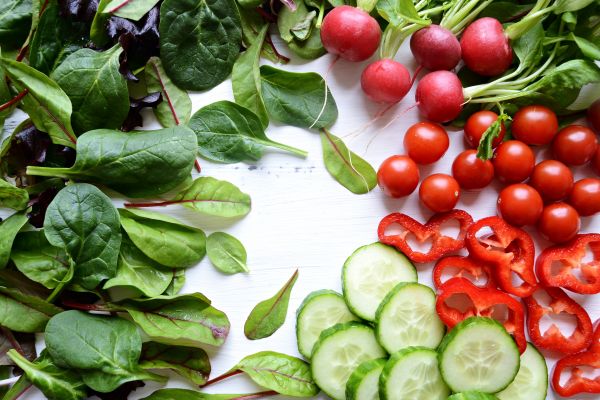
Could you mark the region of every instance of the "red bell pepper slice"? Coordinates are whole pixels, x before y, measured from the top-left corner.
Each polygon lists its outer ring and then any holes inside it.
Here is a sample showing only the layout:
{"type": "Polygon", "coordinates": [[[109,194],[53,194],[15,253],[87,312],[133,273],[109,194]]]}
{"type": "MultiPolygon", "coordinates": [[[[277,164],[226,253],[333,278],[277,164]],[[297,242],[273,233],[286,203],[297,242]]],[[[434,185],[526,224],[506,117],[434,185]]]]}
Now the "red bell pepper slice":
{"type": "Polygon", "coordinates": [[[479,288],[464,278],[452,278],[439,287],[436,303],[436,309],[440,318],[449,328],[453,328],[457,324],[467,318],[474,316],[482,316],[497,319],[513,337],[521,353],[526,350],[527,344],[524,327],[525,323],[524,310],[523,306],[520,302],[509,295],[499,290],[492,288],[479,288]],[[448,300],[455,295],[466,295],[472,304],[465,305],[459,309],[448,304],[448,300]],[[497,313],[499,310],[497,306],[506,306],[507,313],[505,318],[499,319],[497,313]]]}
{"type": "Polygon", "coordinates": [[[490,264],[494,272],[494,276],[499,287],[507,293],[520,297],[528,297],[536,290],[537,281],[534,271],[535,248],[532,240],[528,233],[521,229],[510,225],[501,218],[495,216],[482,219],[471,226],[468,231],[465,242],[471,256],[484,263],[490,264]],[[513,282],[513,272],[523,281],[517,287],[513,282]],[[490,230],[492,233],[482,238],[478,237],[479,232],[483,230],[490,230]]]}
{"type": "Polygon", "coordinates": [[[600,393],[600,376],[593,379],[584,376],[582,367],[600,370],[600,324],[597,325],[594,335],[595,341],[587,351],[567,356],[556,363],[553,373],[552,382],[554,389],[560,396],[569,397],[581,393],[600,393]],[[563,384],[560,383],[562,373],[567,370],[571,370],[571,374],[568,380],[563,384]]]}
{"type": "Polygon", "coordinates": [[[595,294],[600,293],[600,234],[581,234],[565,245],[553,246],[543,251],[538,258],[536,268],[537,274],[540,280],[544,285],[554,287],[560,287],[581,294],[595,294]],[[588,246],[593,256],[593,260],[589,262],[582,261],[588,250],[588,246]],[[581,279],[572,272],[579,270],[583,279],[581,279]]]}
{"type": "Polygon", "coordinates": [[[413,262],[422,263],[435,261],[447,254],[460,249],[464,248],[464,240],[467,230],[473,222],[472,217],[464,211],[460,210],[453,210],[448,212],[436,214],[424,225],[405,214],[395,213],[389,215],[383,218],[378,227],[378,234],[380,242],[393,246],[403,253],[413,262]],[[407,236],[412,233],[421,244],[431,239],[432,243],[430,250],[426,253],[415,251],[411,248],[407,241],[407,236]],[[458,221],[460,228],[460,232],[456,238],[444,235],[441,231],[442,226],[447,222],[453,220],[458,221]],[[390,226],[398,224],[403,230],[401,233],[387,236],[386,231],[390,226]]]}
{"type": "Polygon", "coordinates": [[[444,282],[442,281],[444,273],[452,272],[451,277],[459,277],[467,279],[477,286],[482,287],[496,288],[497,286],[491,268],[487,265],[468,257],[451,256],[442,258],[438,261],[433,270],[433,282],[436,289],[440,288],[444,282]]]}
{"type": "Polygon", "coordinates": [[[584,350],[592,343],[593,335],[593,328],[591,320],[586,310],[559,288],[545,287],[547,288],[538,287],[536,293],[545,292],[550,298],[550,302],[548,306],[539,303],[534,295],[524,299],[528,311],[527,322],[529,334],[533,343],[538,347],[559,352],[566,354],[572,354],[584,350]],[[566,337],[554,323],[546,332],[542,333],[540,329],[540,322],[544,315],[551,314],[560,314],[563,313],[575,316],[577,320],[577,325],[573,333],[570,337],[566,337]]]}

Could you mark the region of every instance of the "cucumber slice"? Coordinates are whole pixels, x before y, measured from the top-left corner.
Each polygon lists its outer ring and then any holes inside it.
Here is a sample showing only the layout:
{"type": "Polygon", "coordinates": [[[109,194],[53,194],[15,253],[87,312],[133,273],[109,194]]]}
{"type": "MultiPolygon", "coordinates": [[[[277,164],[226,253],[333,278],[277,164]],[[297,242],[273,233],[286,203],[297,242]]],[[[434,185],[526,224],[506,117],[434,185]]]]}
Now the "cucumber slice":
{"type": "Polygon", "coordinates": [[[343,267],[342,280],[344,297],[351,311],[365,320],[374,321],[377,308],[388,292],[401,282],[417,282],[417,276],[416,269],[409,259],[395,249],[380,243],[374,243],[358,249],[347,259],[343,267]]]}
{"type": "Polygon", "coordinates": [[[473,391],[469,391],[471,392],[456,393],[447,398],[447,400],[498,400],[498,398],[491,394],[484,393],[473,391]]]}
{"type": "Polygon", "coordinates": [[[513,382],[504,390],[496,395],[500,400],[545,400],[548,388],[548,369],[544,358],[533,344],[529,343],[526,350],[521,356],[521,361],[519,371],[513,382]]]}
{"type": "Polygon", "coordinates": [[[382,359],[373,360],[367,361],[359,365],[354,371],[348,380],[346,387],[346,400],[379,400],[379,386],[378,386],[381,373],[388,359],[382,359]]]}
{"type": "Polygon", "coordinates": [[[322,332],[313,350],[311,368],[314,381],[327,395],[336,400],[344,400],[346,384],[353,371],[362,363],[366,361],[385,357],[387,354],[377,341],[373,329],[366,325],[354,321],[342,324],[338,324],[322,332]]]}
{"type": "Polygon", "coordinates": [[[379,386],[380,390],[380,397],[384,400],[445,400],[450,393],[448,388],[441,376],[438,365],[438,355],[436,351],[425,347],[409,347],[394,354],[386,364],[381,374],[379,386]]]}
{"type": "Polygon", "coordinates": [[[439,348],[441,373],[445,381],[453,392],[477,391],[485,393],[495,393],[504,389],[513,381],[519,369],[520,361],[519,351],[513,339],[506,331],[503,326],[493,319],[480,317],[471,317],[456,325],[452,330],[443,340],[439,348]]]}
{"type": "Polygon", "coordinates": [[[296,334],[297,338],[298,350],[305,358],[310,359],[314,345],[317,341],[322,331],[335,325],[335,324],[359,320],[349,310],[341,294],[331,290],[319,290],[308,295],[298,309],[297,314],[296,334]]]}
{"type": "Polygon", "coordinates": [[[391,354],[409,346],[419,346],[436,349],[445,335],[445,326],[438,316],[436,309],[436,296],[431,288],[417,283],[399,283],[384,299],[376,312],[376,334],[379,341],[386,351],[391,354]]]}

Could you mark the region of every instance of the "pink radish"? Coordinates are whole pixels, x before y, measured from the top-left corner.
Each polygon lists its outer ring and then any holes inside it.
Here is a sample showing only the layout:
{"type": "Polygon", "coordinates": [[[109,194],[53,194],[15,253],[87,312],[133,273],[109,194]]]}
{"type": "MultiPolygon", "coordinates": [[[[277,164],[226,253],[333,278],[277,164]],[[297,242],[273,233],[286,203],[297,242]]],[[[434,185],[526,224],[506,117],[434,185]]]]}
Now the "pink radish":
{"type": "Polygon", "coordinates": [[[464,32],[460,42],[463,60],[468,68],[474,72],[483,76],[495,76],[504,73],[510,66],[513,60],[513,52],[509,42],[509,38],[505,33],[501,23],[497,19],[486,17],[477,20],[470,24],[464,32]]]}
{"type": "Polygon", "coordinates": [[[420,65],[432,71],[441,70],[453,70],[461,60],[461,46],[458,40],[451,31],[438,25],[431,25],[421,29],[413,34],[410,41],[410,48],[415,58],[420,65]]]}
{"type": "Polygon", "coordinates": [[[423,116],[432,121],[440,123],[448,122],[456,118],[460,115],[465,99],[463,92],[463,87],[461,82],[457,75],[451,72],[443,70],[439,70],[425,75],[419,82],[416,92],[416,101],[423,116]]]}
{"type": "Polygon", "coordinates": [[[396,103],[402,100],[409,91],[412,85],[410,75],[407,69],[401,63],[388,59],[381,59],[369,65],[363,72],[361,76],[361,85],[363,90],[370,99],[376,102],[383,103],[396,103]]]}
{"type": "Polygon", "coordinates": [[[350,61],[363,61],[369,58],[374,54],[378,47],[381,39],[381,30],[377,21],[366,12],[360,9],[350,6],[345,5],[336,7],[327,14],[324,19],[321,28],[321,38],[323,45],[328,52],[350,61]]]}

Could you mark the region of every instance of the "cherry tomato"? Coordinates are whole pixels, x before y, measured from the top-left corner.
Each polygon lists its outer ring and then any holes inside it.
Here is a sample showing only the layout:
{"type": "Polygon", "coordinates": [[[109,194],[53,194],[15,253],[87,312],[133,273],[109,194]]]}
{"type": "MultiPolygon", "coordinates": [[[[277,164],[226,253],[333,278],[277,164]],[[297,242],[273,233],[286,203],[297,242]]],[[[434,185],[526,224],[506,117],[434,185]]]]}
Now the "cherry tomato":
{"type": "Polygon", "coordinates": [[[449,139],[446,130],[439,124],[428,122],[419,122],[410,127],[407,131],[404,137],[404,147],[409,156],[418,164],[430,164],[439,160],[445,153],[449,146],[449,139]]]}
{"type": "Polygon", "coordinates": [[[588,178],[577,181],[575,184],[569,198],[569,202],[578,212],[582,216],[590,216],[600,212],[600,179],[592,178],[588,178]]]}
{"type": "Polygon", "coordinates": [[[592,160],[592,169],[597,173],[595,174],[600,175],[600,146],[598,146],[598,148],[592,160]]]}
{"type": "Polygon", "coordinates": [[[454,161],[452,167],[452,174],[459,184],[462,189],[467,190],[474,190],[481,189],[489,185],[493,179],[494,175],[494,168],[492,162],[489,160],[483,160],[477,157],[477,150],[466,150],[458,155],[454,161]]]}
{"type": "MultiPolygon", "coordinates": [[[[477,149],[484,133],[498,118],[498,114],[491,111],[478,111],[470,116],[467,121],[464,128],[465,139],[470,146],[477,149]]],[[[502,142],[506,131],[504,124],[502,123],[500,132],[497,138],[493,140],[492,147],[495,148],[502,142]]]]}
{"type": "Polygon", "coordinates": [[[542,198],[538,192],[531,186],[524,184],[513,184],[503,189],[499,195],[497,203],[500,216],[510,224],[517,226],[532,225],[538,221],[542,213],[544,206],[542,198]]]}
{"type": "Polygon", "coordinates": [[[422,203],[433,212],[444,212],[452,210],[456,205],[460,196],[460,188],[458,182],[451,176],[444,174],[433,174],[423,180],[419,189],[419,196],[422,203]]]}
{"type": "Polygon", "coordinates": [[[592,128],[597,132],[595,133],[600,133],[600,99],[598,99],[588,108],[587,115],[587,119],[592,128]]]}
{"type": "Polygon", "coordinates": [[[527,144],[534,145],[542,145],[549,144],[558,131],[559,126],[556,114],[550,109],[546,107],[537,105],[523,107],[515,114],[511,128],[515,138],[522,141],[527,144]]]}
{"type": "Polygon", "coordinates": [[[381,165],[377,173],[378,183],[382,190],[388,195],[395,198],[403,197],[412,193],[418,185],[419,181],[419,171],[417,166],[413,160],[408,156],[396,155],[385,160],[381,165]]]}
{"type": "Polygon", "coordinates": [[[571,239],[579,232],[580,226],[580,217],[576,210],[570,204],[562,203],[554,203],[545,207],[539,220],[537,226],[539,231],[543,237],[552,242],[557,243],[562,243],[571,239]]]}
{"type": "Polygon", "coordinates": [[[531,174],[535,165],[535,156],[531,148],[521,141],[515,140],[511,140],[500,144],[496,150],[493,159],[493,163],[496,176],[501,182],[508,183],[517,183],[526,180],[531,174]]]}
{"type": "Polygon", "coordinates": [[[571,125],[562,129],[555,138],[552,145],[552,150],[556,158],[566,164],[571,165],[582,165],[592,160],[597,150],[598,144],[596,136],[592,130],[582,125],[571,125]]]}
{"type": "Polygon", "coordinates": [[[530,185],[537,190],[544,199],[548,201],[557,201],[566,198],[570,193],[573,187],[573,176],[570,169],[564,164],[559,161],[553,160],[546,160],[536,165],[531,176],[530,185]]]}

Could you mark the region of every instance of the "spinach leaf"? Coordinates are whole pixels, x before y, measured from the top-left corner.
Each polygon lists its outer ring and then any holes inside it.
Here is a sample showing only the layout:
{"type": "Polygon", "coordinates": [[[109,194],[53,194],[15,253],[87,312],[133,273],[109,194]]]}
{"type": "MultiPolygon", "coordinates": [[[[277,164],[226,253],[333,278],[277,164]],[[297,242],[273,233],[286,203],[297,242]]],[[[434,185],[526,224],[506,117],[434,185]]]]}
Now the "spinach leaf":
{"type": "Polygon", "coordinates": [[[287,313],[290,295],[298,277],[298,271],[297,269],[288,282],[271,298],[261,302],[256,305],[248,317],[244,326],[244,332],[247,338],[251,340],[256,340],[271,336],[274,333],[284,324],[287,313]]]}
{"type": "Polygon", "coordinates": [[[21,105],[38,129],[48,133],[55,144],[75,147],[76,138],[72,128],[70,119],[72,111],[72,106],[69,98],[56,83],[44,74],[21,62],[0,58],[0,65],[20,92],[27,90],[27,94],[23,99],[21,105]]]}
{"type": "MultiPolygon", "coordinates": [[[[245,394],[209,394],[187,389],[160,389],[149,396],[142,399],[143,400],[231,400],[244,398],[245,394]]],[[[251,394],[247,395],[251,396],[251,394]]],[[[247,397],[252,398],[254,397],[247,397]]]]}
{"type": "Polygon", "coordinates": [[[261,67],[262,92],[265,104],[269,114],[273,119],[291,125],[306,128],[313,128],[317,129],[331,126],[337,118],[338,112],[336,103],[324,80],[318,73],[298,73],[285,71],[266,65],[261,67]]]}
{"type": "Polygon", "coordinates": [[[121,318],[88,314],[80,311],[71,310],[58,314],[49,321],[45,331],[45,339],[48,352],[57,366],[80,370],[81,376],[85,384],[94,390],[101,392],[110,392],[125,383],[137,380],[163,380],[162,378],[141,369],[138,364],[142,346],[141,336],[133,323],[121,318]]]}
{"type": "Polygon", "coordinates": [[[78,400],[87,398],[86,387],[82,380],[75,371],[61,368],[55,365],[47,352],[43,352],[39,358],[33,363],[14,350],[8,352],[9,357],[22,369],[29,380],[50,400],[78,400]]]}
{"type": "Polygon", "coordinates": [[[172,190],[189,178],[196,156],[197,140],[192,131],[185,127],[181,126],[153,131],[143,131],[125,132],[101,129],[88,132],[79,138],[77,149],[77,158],[72,168],[58,168],[30,167],[26,170],[28,175],[61,177],[67,179],[84,180],[106,185],[130,197],[149,197],[172,190]]]}
{"type": "Polygon", "coordinates": [[[108,13],[124,18],[136,21],[140,19],[154,7],[160,0],[110,0],[107,4],[104,10],[108,13]]]}
{"type": "Polygon", "coordinates": [[[148,297],[155,297],[161,295],[169,286],[173,278],[173,271],[168,270],[145,255],[133,244],[129,238],[124,237],[120,248],[118,263],[118,269],[115,277],[107,281],[103,287],[105,289],[122,286],[127,287],[139,292],[148,297]]]}
{"type": "Polygon", "coordinates": [[[206,344],[216,346],[221,346],[228,335],[230,328],[230,323],[227,317],[223,312],[212,307],[209,299],[199,293],[172,296],[160,296],[153,299],[127,300],[121,303],[131,317],[152,340],[161,343],[173,345],[199,347],[206,344]]]}
{"type": "Polygon", "coordinates": [[[29,200],[29,196],[27,191],[23,189],[16,187],[2,179],[0,179],[0,207],[6,207],[11,208],[17,210],[22,210],[26,208],[29,200]]]}
{"type": "Polygon", "coordinates": [[[323,157],[325,165],[330,174],[343,186],[353,193],[358,194],[369,193],[377,184],[377,174],[370,164],[353,152],[349,150],[342,140],[324,129],[321,134],[321,139],[323,151],[323,157]]]}
{"type": "Polygon", "coordinates": [[[156,57],[152,57],[148,62],[145,69],[145,73],[147,89],[149,93],[158,92],[162,94],[163,101],[153,110],[161,125],[165,127],[170,127],[182,124],[187,124],[191,116],[192,104],[189,94],[185,91],[180,89],[170,80],[165,71],[160,58],[156,57]]]}
{"type": "Polygon", "coordinates": [[[241,38],[240,17],[234,0],[165,0],[161,6],[160,25],[160,52],[167,73],[176,85],[187,90],[205,90],[213,87],[220,83],[228,77],[239,52],[241,44],[241,38]]]}
{"type": "Polygon", "coordinates": [[[554,6],[554,14],[561,14],[567,12],[577,11],[582,9],[595,2],[595,0],[557,0],[554,6]]]}
{"type": "Polygon", "coordinates": [[[242,161],[256,161],[262,157],[264,147],[269,146],[288,151],[300,156],[306,156],[306,152],[271,140],[266,136],[261,122],[257,116],[249,110],[239,105],[229,101],[220,101],[206,106],[194,114],[190,121],[189,126],[197,134],[200,155],[210,160],[225,163],[234,163],[242,161]]]}
{"type": "Polygon", "coordinates": [[[0,223],[0,269],[4,268],[7,264],[10,258],[10,255],[14,240],[18,233],[27,222],[28,220],[25,210],[23,211],[12,215],[8,218],[0,223]]]}
{"type": "Polygon", "coordinates": [[[32,0],[3,0],[0,5],[0,46],[3,48],[16,48],[21,45],[27,36],[31,24],[32,12],[32,0]]]}
{"type": "Polygon", "coordinates": [[[171,282],[163,294],[166,296],[172,296],[178,294],[182,289],[185,284],[186,280],[185,273],[185,269],[174,269],[172,272],[172,280],[171,282]]]}
{"type": "MultiPolygon", "coordinates": [[[[250,10],[239,7],[238,8],[241,20],[242,36],[243,45],[247,49],[258,40],[259,33],[267,23],[255,9],[250,10]]],[[[266,59],[274,63],[279,62],[287,63],[290,60],[280,55],[275,51],[275,47],[270,45],[267,43],[263,43],[261,55],[266,59]]]]}
{"type": "Polygon", "coordinates": [[[320,28],[316,27],[316,18],[310,18],[310,13],[303,1],[298,0],[294,1],[297,7],[294,12],[287,7],[283,7],[279,12],[277,22],[278,27],[281,38],[287,42],[289,48],[298,56],[305,59],[315,59],[326,53],[320,37],[320,28]],[[297,32],[299,25],[304,23],[308,20],[310,24],[306,29],[310,32],[308,36],[303,39],[298,39],[297,32]]]}
{"type": "Polygon", "coordinates": [[[256,114],[265,129],[269,124],[269,118],[262,98],[259,62],[262,48],[269,26],[265,24],[261,29],[252,45],[238,58],[233,67],[232,76],[232,83],[233,93],[236,103],[248,109],[256,114]]]}
{"type": "Polygon", "coordinates": [[[13,331],[19,332],[34,333],[43,331],[50,318],[62,311],[61,309],[35,296],[26,294],[16,289],[7,288],[0,286],[0,325],[13,331]]]}
{"type": "Polygon", "coordinates": [[[259,386],[273,390],[281,394],[296,397],[312,397],[317,395],[319,390],[312,378],[309,364],[295,357],[280,353],[268,351],[264,351],[246,357],[239,362],[232,370],[242,370],[259,386]]]}
{"type": "Polygon", "coordinates": [[[30,231],[20,233],[15,240],[11,254],[11,258],[17,269],[22,272],[25,276],[33,281],[41,284],[47,288],[53,289],[60,285],[69,272],[71,265],[71,261],[64,248],[52,246],[48,241],[43,231],[30,231]]]}
{"type": "Polygon", "coordinates": [[[300,41],[304,41],[308,39],[311,34],[314,25],[313,23],[317,15],[316,11],[311,11],[306,15],[305,19],[300,22],[291,28],[291,32],[295,39],[300,41]]]}
{"type": "Polygon", "coordinates": [[[207,254],[212,264],[220,271],[227,274],[234,274],[242,272],[249,272],[247,265],[247,254],[245,248],[239,240],[229,234],[222,232],[215,232],[208,236],[207,241],[207,254]]]}
{"type": "Polygon", "coordinates": [[[36,352],[35,343],[36,339],[34,334],[24,333],[14,333],[9,330],[4,328],[5,329],[0,329],[0,368],[4,366],[13,366],[16,364],[7,356],[7,352],[12,349],[15,349],[17,344],[22,351],[26,359],[33,360],[37,357],[36,352]]]}
{"type": "Polygon", "coordinates": [[[207,354],[203,349],[197,348],[175,346],[171,346],[153,342],[147,342],[143,344],[140,366],[145,369],[169,369],[186,378],[197,385],[201,385],[205,384],[211,371],[211,367],[209,358],[207,354]]]}
{"type": "Polygon", "coordinates": [[[119,209],[123,228],[133,243],[148,257],[162,265],[173,268],[185,268],[195,265],[203,259],[206,253],[206,236],[202,230],[185,225],[173,218],[159,213],[133,209],[119,209]]]}
{"type": "Polygon", "coordinates": [[[122,48],[118,44],[107,51],[101,52],[88,49],[81,49],[68,56],[50,76],[64,91],[69,97],[73,106],[72,123],[76,132],[81,133],[100,128],[115,129],[120,127],[129,113],[129,94],[126,80],[119,71],[119,58],[122,53],[122,48]]]}

